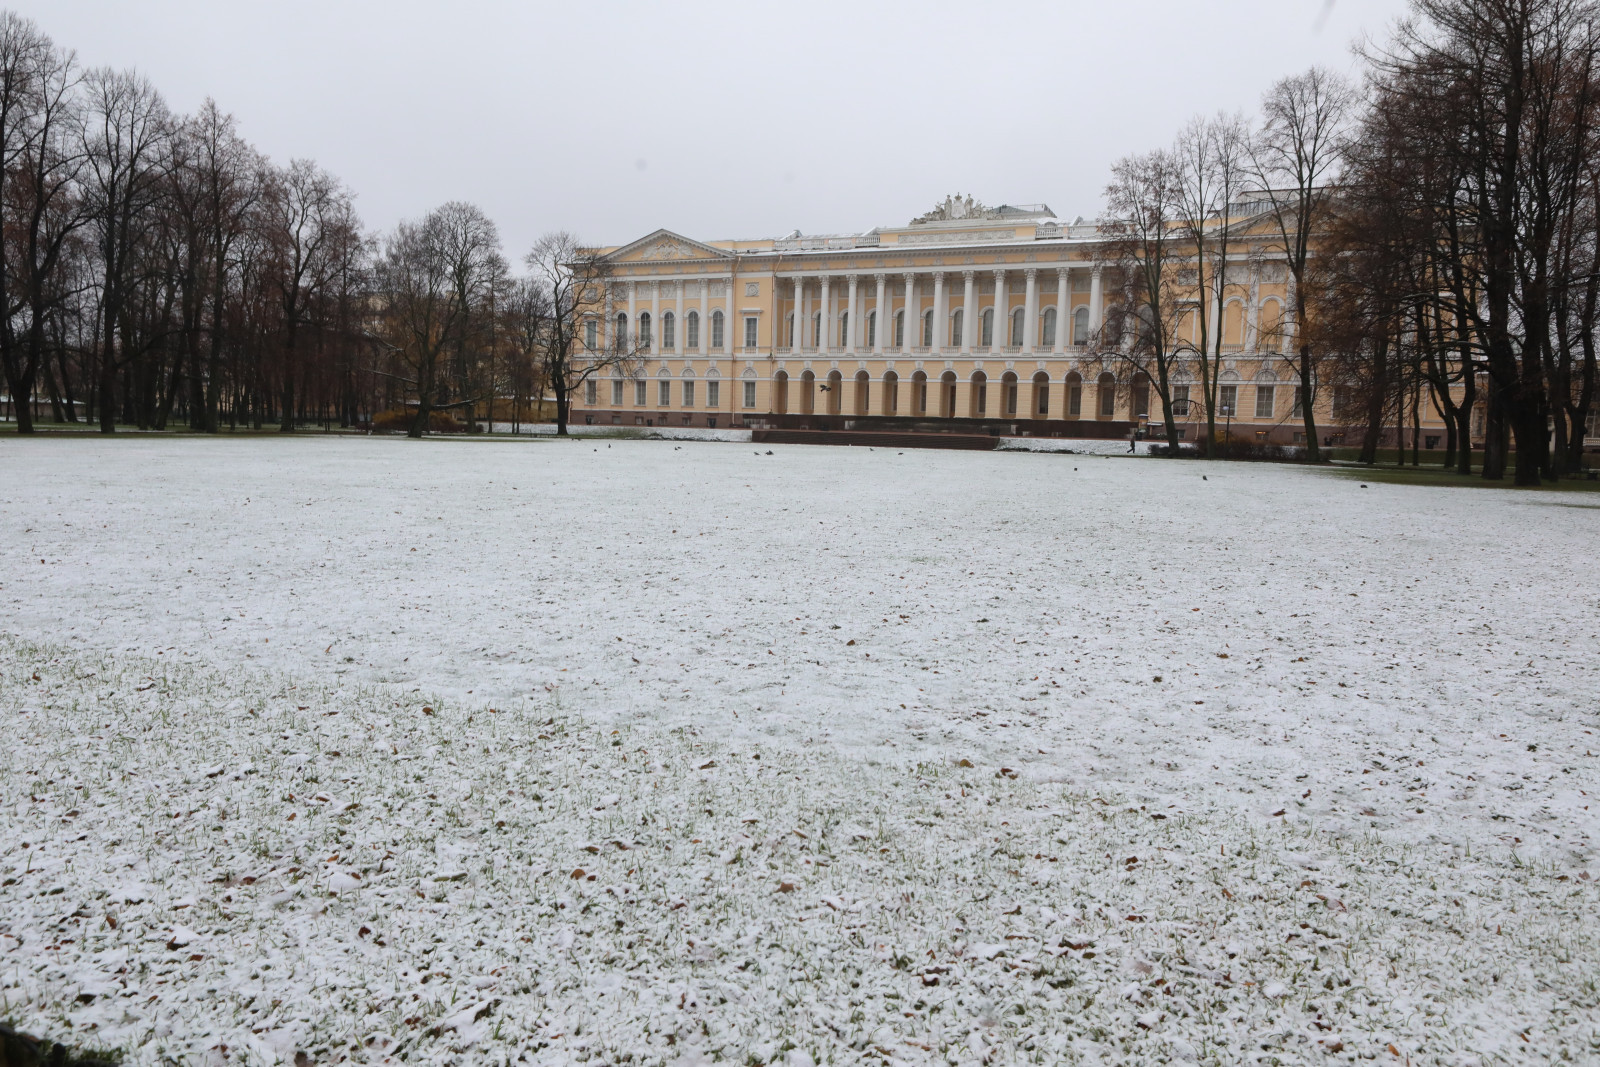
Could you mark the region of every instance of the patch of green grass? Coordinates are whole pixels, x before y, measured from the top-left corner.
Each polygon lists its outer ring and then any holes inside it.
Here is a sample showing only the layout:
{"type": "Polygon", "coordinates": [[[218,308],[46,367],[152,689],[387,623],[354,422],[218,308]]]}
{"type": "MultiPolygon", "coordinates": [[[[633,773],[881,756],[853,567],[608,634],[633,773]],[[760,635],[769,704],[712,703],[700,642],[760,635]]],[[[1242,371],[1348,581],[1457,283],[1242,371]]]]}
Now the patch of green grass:
{"type": "MultiPolygon", "coordinates": [[[[1406,468],[1382,467],[1355,467],[1340,465],[1326,469],[1341,478],[1375,484],[1468,488],[1510,489],[1533,488],[1516,486],[1510,472],[1500,481],[1488,481],[1478,475],[1464,476],[1454,471],[1445,471],[1436,467],[1406,468]]],[[[1600,493],[1600,481],[1589,481],[1581,476],[1556,482],[1546,482],[1537,488],[1547,491],[1582,493],[1600,493]]]]}

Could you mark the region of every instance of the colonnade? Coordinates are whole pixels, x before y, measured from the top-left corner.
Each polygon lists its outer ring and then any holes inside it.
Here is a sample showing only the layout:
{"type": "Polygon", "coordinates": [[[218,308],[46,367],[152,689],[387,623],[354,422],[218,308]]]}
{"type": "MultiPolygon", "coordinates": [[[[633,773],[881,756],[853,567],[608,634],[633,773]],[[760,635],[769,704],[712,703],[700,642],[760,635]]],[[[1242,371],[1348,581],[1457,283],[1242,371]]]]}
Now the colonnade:
{"type": "Polygon", "coordinates": [[[875,378],[866,371],[804,370],[791,375],[786,368],[776,372],[770,384],[769,410],[775,414],[808,414],[842,416],[889,416],[919,418],[1060,419],[1109,420],[1120,416],[1131,419],[1147,412],[1150,386],[1141,378],[1129,389],[1120,390],[1112,375],[1103,371],[1082,372],[1072,368],[1057,378],[1042,370],[1033,373],[1004,370],[992,379],[979,368],[963,379],[951,370],[914,370],[902,375],[890,367],[875,378]]]}
{"type": "MultiPolygon", "coordinates": [[[[1055,267],[1055,330],[1047,345],[1040,335],[1040,267],[992,268],[995,297],[986,310],[994,311],[990,342],[983,342],[977,269],[960,270],[960,308],[949,306],[954,287],[946,288],[946,270],[904,272],[899,274],[905,294],[898,311],[905,315],[897,332],[889,288],[896,275],[885,272],[871,274],[875,294],[874,329],[865,329],[863,274],[782,274],[791,282],[792,334],[773,338],[774,348],[854,354],[922,350],[968,354],[978,351],[1007,349],[1026,355],[1041,352],[1061,353],[1072,343],[1071,267],[1055,267]],[[1024,276],[1022,335],[1014,341],[1010,334],[1013,308],[1010,289],[1014,275],[1024,276]],[[842,281],[845,293],[842,325],[837,319],[839,302],[833,283],[842,281]],[[932,310],[933,336],[924,336],[924,315],[932,310]]],[[[1088,332],[1091,338],[1100,327],[1103,304],[1102,269],[1099,264],[1089,267],[1088,332]]]]}
{"type": "Polygon", "coordinates": [[[731,274],[723,278],[676,278],[614,283],[607,295],[602,344],[609,348],[628,340],[616,332],[616,318],[619,308],[616,289],[626,288],[626,328],[633,337],[639,337],[641,288],[648,290],[650,324],[648,352],[652,356],[667,354],[681,356],[695,354],[704,357],[714,350],[723,354],[732,354],[737,343],[735,336],[736,319],[734,296],[735,276],[731,274]],[[698,305],[698,334],[692,347],[688,344],[685,315],[685,285],[697,281],[700,291],[698,305]],[[720,281],[724,290],[724,307],[715,310],[723,314],[721,343],[713,346],[710,290],[713,281],[720,281]],[[673,303],[670,308],[674,318],[674,331],[670,347],[663,344],[661,287],[664,283],[674,285],[673,303]]]}

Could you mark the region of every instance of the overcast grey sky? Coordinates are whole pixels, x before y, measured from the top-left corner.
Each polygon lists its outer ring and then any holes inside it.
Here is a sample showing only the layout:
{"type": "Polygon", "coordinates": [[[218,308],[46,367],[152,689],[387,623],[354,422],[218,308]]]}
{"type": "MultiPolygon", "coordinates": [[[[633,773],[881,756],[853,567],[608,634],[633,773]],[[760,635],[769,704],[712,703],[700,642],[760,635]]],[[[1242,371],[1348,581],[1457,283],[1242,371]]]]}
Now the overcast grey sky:
{"type": "Polygon", "coordinates": [[[543,231],[565,227],[594,242],[625,242],[662,226],[704,239],[850,231],[903,223],[950,192],[970,193],[987,202],[1048,203],[1063,219],[1096,214],[1110,163],[1122,154],[1167,144],[1182,121],[1201,111],[1251,109],[1272,80],[1316,63],[1354,71],[1349,44],[1363,31],[1380,36],[1405,7],[1404,0],[1096,0],[1088,3],[802,2],[684,3],[340,0],[12,0],[87,65],[137,66],[184,112],[211,96],[238,118],[245,136],[279,162],[311,156],[354,188],[364,222],[378,230],[451,199],[475,201],[495,219],[514,258],[543,231]]]}

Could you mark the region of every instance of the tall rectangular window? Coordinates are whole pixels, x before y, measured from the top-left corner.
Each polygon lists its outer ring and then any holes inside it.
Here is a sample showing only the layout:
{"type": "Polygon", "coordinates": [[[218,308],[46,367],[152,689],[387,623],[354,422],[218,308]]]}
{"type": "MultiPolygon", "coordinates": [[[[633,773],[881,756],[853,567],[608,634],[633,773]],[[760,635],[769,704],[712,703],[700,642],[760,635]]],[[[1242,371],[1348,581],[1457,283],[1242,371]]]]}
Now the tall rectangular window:
{"type": "Polygon", "coordinates": [[[711,347],[719,349],[724,348],[724,314],[720,311],[715,311],[712,316],[711,347]]]}
{"type": "Polygon", "coordinates": [[[706,398],[706,405],[711,408],[718,408],[720,401],[720,381],[710,381],[707,383],[706,398]]]}
{"type": "Polygon", "coordinates": [[[1171,388],[1171,406],[1175,417],[1186,417],[1189,413],[1189,385],[1178,385],[1171,388]]]}
{"type": "Polygon", "coordinates": [[[1067,413],[1071,416],[1080,416],[1082,408],[1082,385],[1076,383],[1069,386],[1068,393],[1067,413]]]}
{"type": "Polygon", "coordinates": [[[597,334],[598,326],[597,321],[593,319],[588,319],[585,324],[585,344],[587,349],[592,350],[596,348],[598,341],[597,334]]]}
{"type": "Polygon", "coordinates": [[[692,380],[685,380],[682,384],[682,406],[686,408],[690,408],[694,407],[695,388],[695,382],[692,380]]]}
{"type": "Polygon", "coordinates": [[[1225,417],[1233,417],[1236,413],[1236,404],[1238,387],[1233,385],[1224,385],[1219,387],[1219,409],[1218,414],[1225,417]]]}
{"type": "Polygon", "coordinates": [[[623,405],[624,387],[621,379],[615,379],[612,383],[612,406],[619,407],[623,405]]]}
{"type": "Polygon", "coordinates": [[[1303,387],[1296,386],[1294,392],[1294,400],[1292,413],[1292,417],[1297,418],[1303,418],[1304,414],[1303,408],[1304,392],[1303,387]]]}
{"type": "Polygon", "coordinates": [[[1098,386],[1099,415],[1103,417],[1112,417],[1115,412],[1115,386],[1111,381],[1107,380],[1101,382],[1098,386]]]}
{"type": "Polygon", "coordinates": [[[744,347],[749,348],[753,348],[757,346],[758,319],[752,316],[744,318],[744,347]]]}
{"type": "Polygon", "coordinates": [[[665,407],[670,406],[671,400],[671,381],[663,379],[658,382],[658,406],[665,407]]]}
{"type": "Polygon", "coordinates": [[[752,381],[747,381],[743,383],[743,406],[747,409],[756,407],[756,383],[752,381]]]}
{"type": "Polygon", "coordinates": [[[635,382],[635,406],[644,407],[647,403],[647,382],[641,379],[635,382]]]}
{"type": "Polygon", "coordinates": [[[1255,406],[1255,417],[1259,419],[1270,419],[1274,416],[1275,404],[1275,387],[1268,385],[1258,385],[1256,389],[1255,406]]]}
{"type": "Polygon", "coordinates": [[[597,400],[597,383],[591,379],[585,382],[585,386],[584,395],[586,404],[592,406],[596,404],[597,400]]]}
{"type": "Polygon", "coordinates": [[[697,350],[699,346],[699,314],[691,311],[686,318],[686,345],[688,349],[697,350]]]}

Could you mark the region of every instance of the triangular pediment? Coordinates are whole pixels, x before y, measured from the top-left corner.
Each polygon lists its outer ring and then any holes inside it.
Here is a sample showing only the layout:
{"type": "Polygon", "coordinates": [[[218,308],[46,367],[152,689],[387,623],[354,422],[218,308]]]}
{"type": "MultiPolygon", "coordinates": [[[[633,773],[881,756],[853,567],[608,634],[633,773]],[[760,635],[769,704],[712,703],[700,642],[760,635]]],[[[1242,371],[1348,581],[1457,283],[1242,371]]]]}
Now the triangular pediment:
{"type": "Polygon", "coordinates": [[[665,229],[659,229],[648,235],[621,247],[603,257],[613,263],[640,262],[669,262],[716,259],[725,260],[733,256],[730,252],[665,229]]]}

